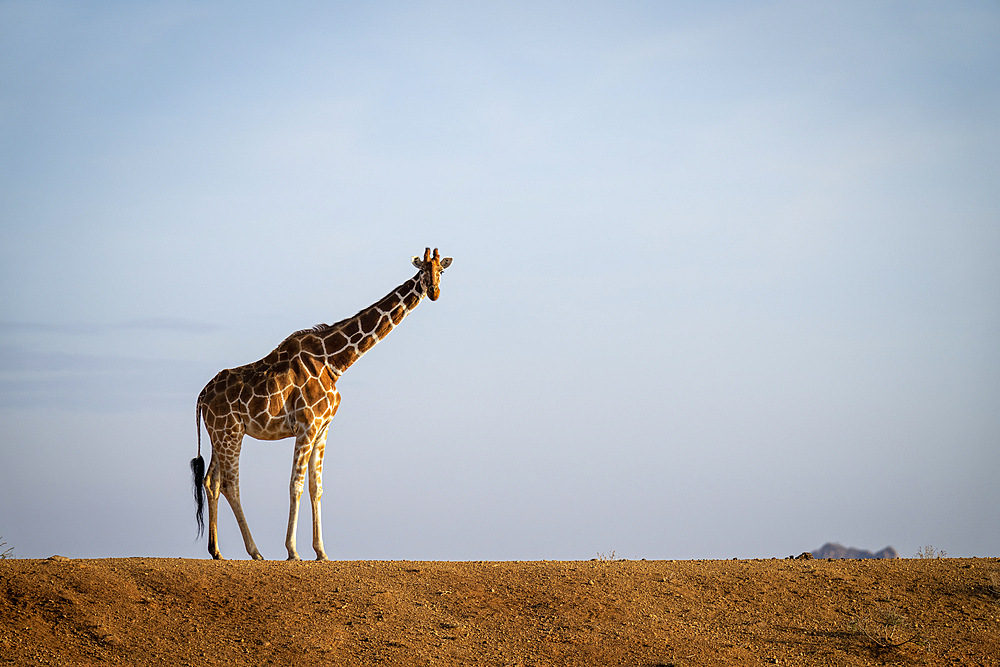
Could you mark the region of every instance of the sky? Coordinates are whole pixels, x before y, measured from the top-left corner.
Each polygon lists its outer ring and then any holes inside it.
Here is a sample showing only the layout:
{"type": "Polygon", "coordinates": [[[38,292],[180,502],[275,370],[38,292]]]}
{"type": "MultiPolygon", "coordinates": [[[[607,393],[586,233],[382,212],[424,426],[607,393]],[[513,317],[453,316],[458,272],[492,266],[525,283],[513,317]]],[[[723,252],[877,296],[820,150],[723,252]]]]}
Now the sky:
{"type": "MultiPolygon", "coordinates": [[[[928,544],[953,556],[1000,556],[1000,7],[996,2],[291,2],[80,2],[0,0],[0,540],[18,557],[208,557],[206,540],[197,538],[188,461],[197,454],[194,401],[217,371],[256,361],[296,330],[351,316],[414,275],[410,259],[429,246],[452,258],[438,302],[426,301],[339,380],[343,403],[330,428],[324,473],[323,519],[326,550],[332,559],[422,560],[661,559],[786,557],[833,542],[873,551],[891,545],[907,558],[928,544]]],[[[241,500],[256,542],[267,559],[284,559],[292,442],[246,439],[241,458],[241,500]]],[[[219,529],[223,557],[248,558],[232,511],[222,502],[219,529]]],[[[309,559],[311,513],[304,502],[299,519],[299,553],[309,559]]]]}

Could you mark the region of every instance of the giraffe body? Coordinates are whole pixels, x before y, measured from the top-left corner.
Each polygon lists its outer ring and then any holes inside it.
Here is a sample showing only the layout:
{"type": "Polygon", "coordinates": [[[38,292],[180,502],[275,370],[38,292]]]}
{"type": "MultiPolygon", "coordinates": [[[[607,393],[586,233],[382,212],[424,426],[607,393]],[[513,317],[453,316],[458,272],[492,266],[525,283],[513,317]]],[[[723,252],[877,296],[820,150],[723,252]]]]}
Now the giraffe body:
{"type": "Polygon", "coordinates": [[[255,363],[219,372],[203,389],[197,400],[199,456],[192,460],[199,530],[203,529],[203,503],[206,490],[209,510],[208,549],[213,558],[220,559],[217,529],[219,496],[225,496],[233,510],[249,554],[257,560],[263,559],[253,540],[240,503],[239,486],[239,457],[244,435],[265,441],[295,437],[290,490],[290,504],[286,545],[289,560],[300,560],[296,547],[296,530],[299,506],[308,473],[313,522],[313,548],[318,560],[328,560],[323,545],[320,506],[322,491],[322,467],[328,428],[341,402],[336,382],[345,371],[387,334],[427,296],[438,299],[441,272],[451,264],[451,258],[440,258],[437,248],[431,256],[429,247],[422,258],[412,258],[419,272],[376,303],[353,316],[331,325],[322,325],[293,333],[268,355],[255,363]],[[213,453],[206,473],[200,452],[202,419],[210,438],[213,453]]]}

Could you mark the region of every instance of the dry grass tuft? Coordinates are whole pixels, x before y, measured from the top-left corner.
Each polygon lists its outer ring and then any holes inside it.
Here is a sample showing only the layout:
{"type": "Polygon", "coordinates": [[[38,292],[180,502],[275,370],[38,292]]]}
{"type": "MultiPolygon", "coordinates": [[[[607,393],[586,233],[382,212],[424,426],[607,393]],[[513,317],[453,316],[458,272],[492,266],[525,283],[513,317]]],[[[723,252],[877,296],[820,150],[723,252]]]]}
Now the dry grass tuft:
{"type": "Polygon", "coordinates": [[[924,559],[947,558],[947,554],[944,550],[936,551],[932,545],[926,545],[926,546],[918,550],[914,557],[917,558],[924,559]]]}
{"type": "Polygon", "coordinates": [[[894,606],[877,607],[868,612],[857,613],[851,619],[851,629],[868,642],[875,648],[882,649],[896,649],[908,643],[924,644],[915,623],[911,621],[894,606]]]}
{"type": "Polygon", "coordinates": [[[989,573],[989,582],[986,587],[988,593],[994,600],[998,604],[1000,604],[1000,573],[996,570],[991,570],[989,573]]]}

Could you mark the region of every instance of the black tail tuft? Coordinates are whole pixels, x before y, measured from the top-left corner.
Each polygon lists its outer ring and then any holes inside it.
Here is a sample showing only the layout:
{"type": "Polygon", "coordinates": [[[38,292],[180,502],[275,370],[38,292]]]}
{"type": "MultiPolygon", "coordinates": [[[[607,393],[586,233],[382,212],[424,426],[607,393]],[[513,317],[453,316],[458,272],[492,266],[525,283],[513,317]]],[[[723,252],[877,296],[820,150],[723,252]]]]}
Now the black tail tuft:
{"type": "Polygon", "coordinates": [[[193,488],[196,504],[196,520],[198,528],[198,539],[204,534],[204,512],[205,490],[203,485],[205,472],[205,465],[203,457],[199,455],[195,458],[191,460],[190,465],[193,475],[193,488]]]}

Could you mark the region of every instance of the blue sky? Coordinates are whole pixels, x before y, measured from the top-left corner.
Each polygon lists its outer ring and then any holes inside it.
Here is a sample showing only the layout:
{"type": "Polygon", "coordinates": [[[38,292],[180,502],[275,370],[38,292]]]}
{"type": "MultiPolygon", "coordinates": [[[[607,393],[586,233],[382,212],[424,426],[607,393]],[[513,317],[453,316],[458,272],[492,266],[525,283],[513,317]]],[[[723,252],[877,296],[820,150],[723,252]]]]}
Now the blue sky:
{"type": "MultiPolygon", "coordinates": [[[[324,523],[327,552],[335,559],[584,559],[612,551],[625,559],[782,557],[833,542],[875,550],[891,544],[907,557],[928,543],[955,556],[1000,556],[1000,133],[1000,7],[995,2],[401,3],[153,3],[3,2],[0,10],[0,534],[19,557],[208,556],[204,541],[196,542],[187,461],[195,455],[194,399],[216,371],[260,359],[292,331],[354,314],[414,274],[408,259],[430,245],[455,258],[436,303],[427,302],[341,379],[342,407],[331,428],[325,468],[324,523]]],[[[241,463],[243,505],[264,557],[282,559],[292,443],[246,440],[241,463]]],[[[223,504],[219,532],[224,557],[246,558],[232,512],[223,504]]],[[[308,504],[300,516],[299,544],[308,545],[308,504]]]]}

